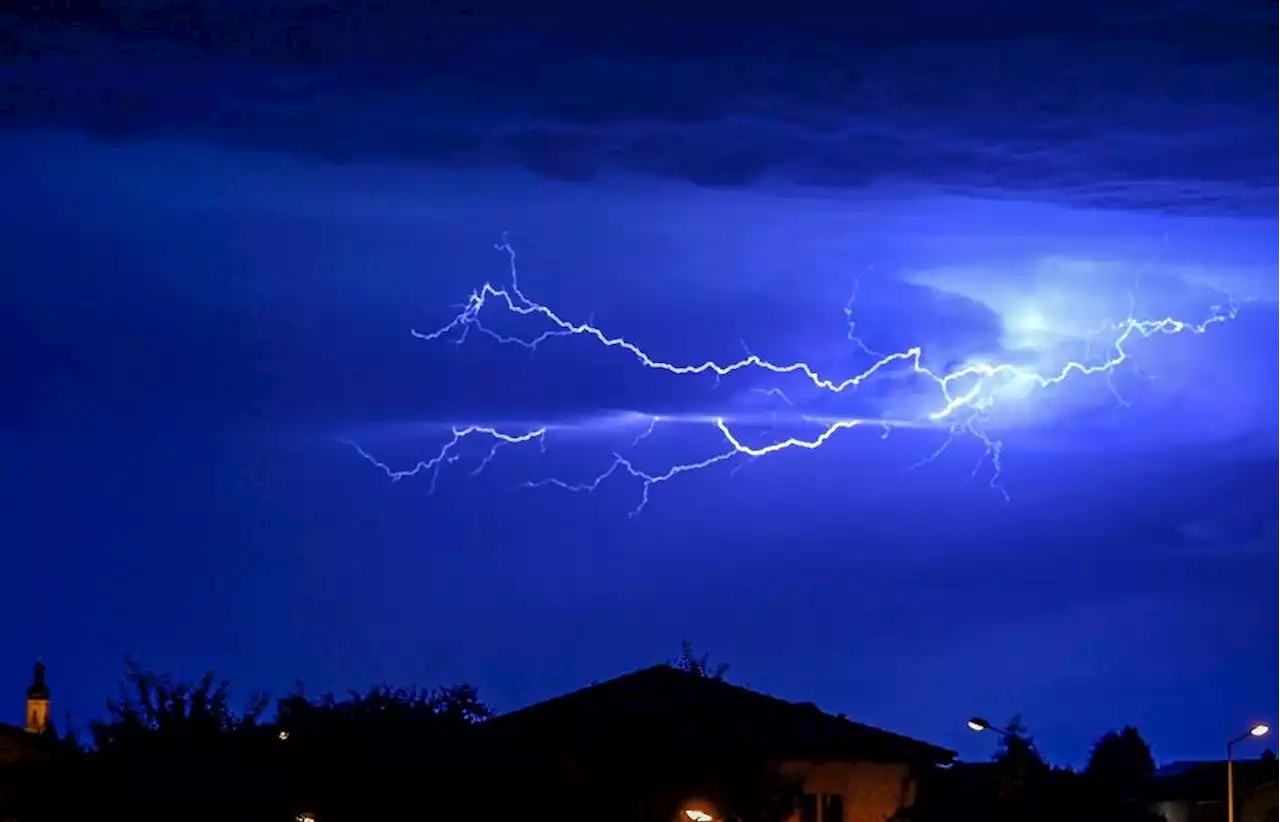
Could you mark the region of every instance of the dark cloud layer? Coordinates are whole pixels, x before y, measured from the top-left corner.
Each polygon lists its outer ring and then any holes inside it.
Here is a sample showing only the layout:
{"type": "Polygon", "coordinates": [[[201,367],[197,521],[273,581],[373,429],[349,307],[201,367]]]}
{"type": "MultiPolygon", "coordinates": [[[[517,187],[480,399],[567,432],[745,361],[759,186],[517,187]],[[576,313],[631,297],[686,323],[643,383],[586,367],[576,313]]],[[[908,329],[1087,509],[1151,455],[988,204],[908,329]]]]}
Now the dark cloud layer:
{"type": "Polygon", "coordinates": [[[5,62],[0,65],[0,122],[9,127],[53,126],[77,129],[104,140],[174,134],[351,162],[388,157],[450,168],[517,164],[554,179],[585,180],[613,171],[637,172],[712,186],[779,184],[859,189],[872,185],[926,185],[960,193],[1185,213],[1270,215],[1277,195],[1275,5],[1262,3],[1087,2],[1040,5],[997,0],[976,6],[919,1],[862,4],[855,14],[797,6],[783,22],[751,12],[675,14],[674,4],[539,4],[538,13],[482,6],[424,6],[395,10],[242,0],[228,3],[35,4],[0,18],[5,62]]]}

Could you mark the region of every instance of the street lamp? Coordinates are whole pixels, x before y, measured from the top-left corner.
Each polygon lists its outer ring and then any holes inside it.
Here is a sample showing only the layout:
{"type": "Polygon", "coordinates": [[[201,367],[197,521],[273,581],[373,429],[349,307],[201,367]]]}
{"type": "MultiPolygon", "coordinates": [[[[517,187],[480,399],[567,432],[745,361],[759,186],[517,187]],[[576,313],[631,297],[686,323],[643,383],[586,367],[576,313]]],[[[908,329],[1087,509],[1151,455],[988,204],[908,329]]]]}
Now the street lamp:
{"type": "Polygon", "coordinates": [[[968,728],[976,732],[980,732],[989,730],[994,732],[1001,736],[1008,738],[1010,735],[1008,731],[992,725],[987,720],[976,716],[969,719],[966,724],[968,728]]]}
{"type": "Polygon", "coordinates": [[[720,822],[720,818],[713,804],[704,798],[695,798],[687,801],[681,805],[681,811],[677,816],[678,822],[720,822]]]}
{"type": "Polygon", "coordinates": [[[1268,734],[1270,730],[1269,726],[1263,723],[1256,723],[1247,732],[1231,740],[1227,745],[1227,822],[1235,822],[1234,801],[1235,797],[1234,784],[1233,749],[1236,744],[1252,737],[1259,738],[1268,734]]]}
{"type": "Polygon", "coordinates": [[[1014,753],[1018,749],[1025,749],[1026,753],[1033,755],[1033,759],[1043,762],[1043,758],[1033,742],[1016,734],[1009,729],[993,725],[982,717],[974,716],[965,722],[968,728],[976,732],[991,731],[1005,739],[1010,753],[1014,753]]]}

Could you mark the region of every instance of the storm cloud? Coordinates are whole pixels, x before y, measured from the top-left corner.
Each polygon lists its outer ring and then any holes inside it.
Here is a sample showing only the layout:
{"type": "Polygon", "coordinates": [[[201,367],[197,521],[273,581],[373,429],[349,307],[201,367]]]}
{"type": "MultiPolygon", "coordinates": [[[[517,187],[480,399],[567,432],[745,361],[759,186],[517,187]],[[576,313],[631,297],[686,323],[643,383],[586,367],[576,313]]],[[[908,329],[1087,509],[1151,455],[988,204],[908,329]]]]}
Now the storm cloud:
{"type": "Polygon", "coordinates": [[[1270,216],[1277,196],[1275,6],[1261,3],[1086,2],[1033,8],[1003,0],[960,9],[915,2],[862,4],[857,15],[809,14],[802,5],[765,40],[750,12],[662,17],[651,4],[540,4],[538,15],[501,8],[432,6],[382,11],[311,3],[246,3],[37,4],[0,18],[6,60],[0,65],[0,123],[9,128],[71,128],[105,141],[174,136],[322,158],[333,163],[397,160],[453,169],[520,166],[552,179],[582,181],[622,173],[688,181],[699,186],[916,191],[1041,201],[1096,208],[1224,215],[1270,216]]]}

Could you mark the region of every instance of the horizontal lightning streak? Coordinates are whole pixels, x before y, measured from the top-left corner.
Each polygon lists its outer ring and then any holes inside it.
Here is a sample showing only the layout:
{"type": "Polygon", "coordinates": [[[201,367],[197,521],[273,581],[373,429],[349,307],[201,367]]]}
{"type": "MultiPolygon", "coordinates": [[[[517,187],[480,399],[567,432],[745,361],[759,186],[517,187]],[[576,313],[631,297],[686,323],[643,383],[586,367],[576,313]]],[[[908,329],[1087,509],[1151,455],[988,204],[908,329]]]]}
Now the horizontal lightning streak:
{"type": "MultiPolygon", "coordinates": [[[[936,387],[940,399],[934,409],[916,419],[903,420],[858,418],[823,420],[821,432],[811,439],[790,437],[762,446],[747,445],[731,430],[726,417],[710,417],[729,449],[703,460],[676,465],[659,474],[638,469],[631,460],[616,452],[611,466],[587,483],[572,483],[552,478],[523,484],[529,488],[552,486],[575,492],[592,492],[617,472],[624,473],[642,482],[642,499],[633,516],[647,505],[651,487],[681,475],[741,456],[756,458],[795,448],[816,450],[841,431],[871,424],[882,428],[885,437],[893,428],[943,426],[948,432],[940,448],[910,467],[909,471],[939,458],[959,435],[968,434],[982,444],[985,451],[971,474],[976,477],[984,465],[990,465],[989,485],[1007,500],[1009,496],[1001,485],[1003,444],[983,431],[982,419],[1004,396],[1029,389],[1048,389],[1074,376],[1104,375],[1114,395],[1109,377],[1131,357],[1125,346],[1133,339],[1182,333],[1203,334],[1213,325],[1235,318],[1239,310],[1234,302],[1210,307],[1210,318],[1197,324],[1168,317],[1146,320],[1135,319],[1132,298],[1127,318],[1103,327],[1112,334],[1106,356],[1094,362],[1071,360],[1049,374],[1012,363],[971,363],[942,374],[924,366],[921,346],[886,354],[875,353],[854,334],[853,305],[858,283],[844,310],[850,338],[862,352],[878,358],[863,370],[843,379],[827,378],[806,362],[774,363],[748,351],[740,360],[724,363],[708,360],[699,363],[681,364],[658,360],[624,337],[610,336],[591,322],[577,323],[564,319],[547,306],[529,299],[520,289],[514,248],[505,241],[495,247],[508,255],[510,284],[504,288],[487,283],[472,293],[451,322],[431,332],[411,331],[416,338],[429,341],[451,338],[461,345],[473,329],[501,343],[533,350],[552,338],[581,336],[629,354],[644,367],[682,376],[711,375],[717,379],[752,368],[780,376],[801,376],[817,389],[836,394],[855,389],[879,374],[898,367],[936,387]],[[481,323],[481,313],[491,302],[512,314],[541,318],[552,327],[530,339],[502,334],[481,323]]],[[[406,470],[394,470],[352,442],[358,453],[395,481],[424,472],[431,474],[433,491],[440,467],[457,459],[457,447],[464,438],[481,434],[495,441],[489,453],[473,473],[479,472],[492,460],[501,446],[545,439],[546,427],[516,435],[503,433],[491,426],[453,427],[453,436],[435,456],[406,470]]],[[[632,444],[633,448],[652,435],[661,418],[654,415],[632,444]]],[[[761,389],[766,393],[791,403],[779,389],[761,389]]]]}

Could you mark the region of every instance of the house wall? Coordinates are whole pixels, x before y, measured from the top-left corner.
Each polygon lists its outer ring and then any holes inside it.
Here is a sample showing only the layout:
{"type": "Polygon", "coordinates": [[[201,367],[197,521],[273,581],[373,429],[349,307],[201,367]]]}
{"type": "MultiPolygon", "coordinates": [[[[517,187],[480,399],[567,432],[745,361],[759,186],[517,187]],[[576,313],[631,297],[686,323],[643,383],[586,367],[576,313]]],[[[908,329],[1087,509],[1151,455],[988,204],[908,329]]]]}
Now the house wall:
{"type": "Polygon", "coordinates": [[[0,765],[29,758],[42,756],[42,749],[37,743],[39,738],[15,726],[0,723],[0,765]]]}
{"type": "MultiPolygon", "coordinates": [[[[1237,797],[1235,810],[1237,822],[1277,822],[1280,803],[1275,782],[1237,797]]],[[[1153,809],[1168,822],[1225,822],[1227,815],[1225,802],[1192,802],[1181,800],[1159,802],[1153,809]]]]}
{"type": "Polygon", "coordinates": [[[1242,822],[1276,822],[1280,815],[1280,793],[1276,782],[1272,782],[1240,797],[1237,801],[1237,818],[1242,822]]]}
{"type": "Polygon", "coordinates": [[[1165,801],[1155,804],[1153,808],[1155,813],[1159,814],[1166,822],[1189,822],[1190,816],[1190,807],[1188,803],[1181,801],[1165,801]]]}
{"type": "MultiPolygon", "coordinates": [[[[804,792],[815,794],[839,794],[844,797],[845,815],[843,822],[885,822],[900,810],[914,803],[916,784],[910,777],[910,767],[904,764],[860,763],[790,763],[783,768],[785,772],[805,774],[804,792]]],[[[792,816],[792,822],[799,822],[799,814],[792,816]]]]}

